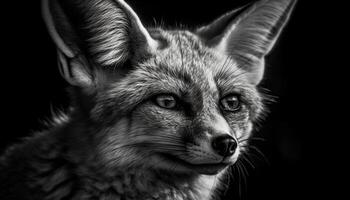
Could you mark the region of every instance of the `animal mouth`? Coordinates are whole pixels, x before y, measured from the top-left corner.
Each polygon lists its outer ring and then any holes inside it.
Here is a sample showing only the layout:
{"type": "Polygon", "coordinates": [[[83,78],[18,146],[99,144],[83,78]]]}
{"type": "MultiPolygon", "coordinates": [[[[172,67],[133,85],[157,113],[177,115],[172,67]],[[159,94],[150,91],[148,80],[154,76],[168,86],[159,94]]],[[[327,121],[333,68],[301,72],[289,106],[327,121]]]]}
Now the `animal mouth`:
{"type": "Polygon", "coordinates": [[[193,171],[200,174],[211,175],[215,175],[225,168],[229,166],[231,164],[222,162],[218,163],[198,164],[194,164],[190,163],[187,161],[176,156],[164,153],[161,153],[160,155],[164,161],[174,164],[174,166],[179,166],[185,168],[186,170],[193,171]]]}

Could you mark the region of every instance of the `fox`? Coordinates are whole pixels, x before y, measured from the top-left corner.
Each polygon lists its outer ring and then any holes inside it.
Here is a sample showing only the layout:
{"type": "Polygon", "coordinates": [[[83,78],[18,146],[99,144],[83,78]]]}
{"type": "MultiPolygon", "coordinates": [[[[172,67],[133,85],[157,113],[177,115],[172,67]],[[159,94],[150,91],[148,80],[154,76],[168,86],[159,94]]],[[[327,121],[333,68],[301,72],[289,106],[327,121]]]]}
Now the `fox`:
{"type": "Polygon", "coordinates": [[[42,14],[49,35],[57,48],[57,59],[60,73],[69,84],[70,106],[66,113],[58,114],[48,129],[36,133],[17,144],[10,146],[0,158],[0,200],[79,200],[83,199],[116,200],[205,200],[216,199],[226,173],[233,166],[246,150],[256,123],[264,113],[264,95],[258,87],[264,76],[265,57],[269,54],[287,23],[296,4],[297,0],[260,0],[224,14],[206,25],[188,28],[145,27],[136,13],[124,0],[42,0],[42,14]]]}

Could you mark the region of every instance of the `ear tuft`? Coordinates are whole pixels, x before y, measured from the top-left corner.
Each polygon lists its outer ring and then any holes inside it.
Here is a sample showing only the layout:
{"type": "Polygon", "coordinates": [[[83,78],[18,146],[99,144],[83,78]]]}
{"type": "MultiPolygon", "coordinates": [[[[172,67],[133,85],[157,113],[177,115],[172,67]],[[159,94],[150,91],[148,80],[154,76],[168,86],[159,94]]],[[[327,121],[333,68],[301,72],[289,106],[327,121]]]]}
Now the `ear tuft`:
{"type": "Polygon", "coordinates": [[[66,81],[72,85],[77,86],[81,86],[85,88],[87,87],[91,87],[93,83],[93,79],[92,74],[91,72],[87,70],[87,64],[85,63],[81,60],[77,58],[69,58],[62,53],[58,50],[57,54],[58,56],[58,62],[59,70],[62,76],[64,77],[66,81]]]}

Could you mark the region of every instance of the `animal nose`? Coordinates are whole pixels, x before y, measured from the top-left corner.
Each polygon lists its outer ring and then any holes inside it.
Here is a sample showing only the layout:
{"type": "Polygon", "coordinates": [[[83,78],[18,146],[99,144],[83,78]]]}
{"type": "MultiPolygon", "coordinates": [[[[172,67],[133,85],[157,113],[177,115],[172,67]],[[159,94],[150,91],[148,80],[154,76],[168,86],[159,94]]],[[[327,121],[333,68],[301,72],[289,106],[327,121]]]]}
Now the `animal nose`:
{"type": "Polygon", "coordinates": [[[218,136],[213,139],[212,144],[213,149],[220,155],[224,157],[232,156],[234,153],[237,147],[237,143],[235,139],[232,136],[228,135],[220,135],[222,136],[218,136]]]}

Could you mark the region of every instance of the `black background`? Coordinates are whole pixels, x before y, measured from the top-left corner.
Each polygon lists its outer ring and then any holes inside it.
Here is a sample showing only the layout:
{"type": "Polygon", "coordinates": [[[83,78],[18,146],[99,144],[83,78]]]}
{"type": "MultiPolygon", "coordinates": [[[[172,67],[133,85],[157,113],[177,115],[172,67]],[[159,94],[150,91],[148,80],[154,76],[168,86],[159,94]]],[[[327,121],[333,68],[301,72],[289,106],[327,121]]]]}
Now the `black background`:
{"type": "MultiPolygon", "coordinates": [[[[261,156],[254,159],[255,169],[247,165],[248,172],[246,189],[242,189],[241,196],[236,180],[224,199],[312,199],[330,194],[330,189],[334,182],[329,182],[334,173],[324,165],[333,157],[330,152],[328,136],[335,129],[329,130],[326,127],[332,117],[324,111],[329,108],[329,94],[334,92],[329,83],[333,75],[328,74],[330,67],[326,61],[327,57],[327,36],[323,35],[328,18],[321,10],[321,5],[311,1],[301,0],[297,5],[291,19],[274,49],[267,59],[266,75],[261,87],[270,89],[269,94],[276,96],[276,102],[268,105],[270,112],[256,136],[266,138],[265,142],[253,142],[265,154],[267,161],[261,156]]],[[[44,128],[41,121],[50,118],[50,107],[66,109],[68,100],[65,88],[69,85],[60,77],[56,64],[56,52],[42,20],[40,10],[40,0],[21,0],[1,3],[1,35],[1,62],[2,108],[1,116],[0,153],[8,146],[33,132],[44,128]]],[[[187,0],[170,1],[152,0],[142,1],[128,0],[130,4],[135,10],[146,25],[154,25],[154,21],[172,26],[177,26],[181,24],[191,27],[209,22],[216,17],[238,6],[244,5],[248,0],[203,1],[187,0]]],[[[332,193],[333,199],[338,191],[332,193]]]]}

